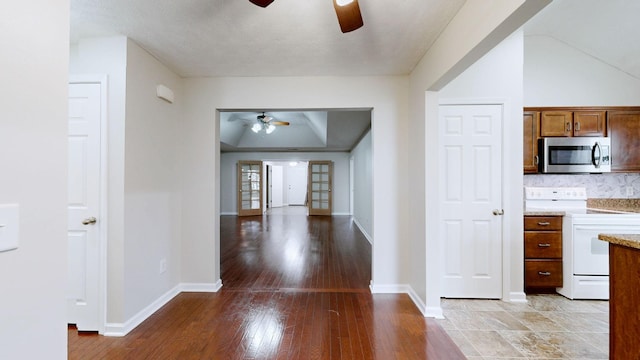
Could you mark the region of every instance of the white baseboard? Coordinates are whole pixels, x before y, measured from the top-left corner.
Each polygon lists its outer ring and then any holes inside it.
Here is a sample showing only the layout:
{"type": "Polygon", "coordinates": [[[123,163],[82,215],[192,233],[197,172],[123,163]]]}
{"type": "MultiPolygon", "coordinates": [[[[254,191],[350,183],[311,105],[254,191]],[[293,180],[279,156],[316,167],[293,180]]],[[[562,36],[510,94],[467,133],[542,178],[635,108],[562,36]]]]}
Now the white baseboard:
{"type": "Polygon", "coordinates": [[[336,212],[332,213],[332,216],[350,216],[351,214],[347,212],[346,213],[340,212],[336,212]]]}
{"type": "Polygon", "coordinates": [[[378,285],[371,283],[370,288],[372,294],[396,294],[403,293],[408,294],[411,299],[420,312],[422,313],[424,317],[431,317],[440,319],[444,319],[442,308],[440,307],[427,307],[426,305],[410,285],[406,284],[390,284],[378,285]]]}
{"type": "Polygon", "coordinates": [[[525,303],[527,302],[526,295],[524,292],[510,292],[509,294],[509,298],[503,300],[508,302],[519,303],[525,303]]]}
{"type": "Polygon", "coordinates": [[[182,283],[177,285],[168,291],[124,323],[109,323],[105,324],[104,336],[117,337],[122,337],[126,335],[147,319],[176,296],[182,292],[217,292],[222,286],[222,282],[220,279],[215,283],[182,283]]]}
{"type": "Polygon", "coordinates": [[[216,283],[210,284],[212,283],[181,283],[180,288],[181,292],[215,292],[219,291],[222,287],[222,280],[219,279],[216,283]]]}
{"type": "Polygon", "coordinates": [[[373,240],[371,237],[365,230],[361,225],[356,218],[353,218],[353,221],[355,224],[360,230],[365,237],[369,242],[371,244],[373,244],[373,240]]]}
{"type": "Polygon", "coordinates": [[[220,215],[232,216],[236,216],[239,214],[236,212],[221,212],[220,215]]]}

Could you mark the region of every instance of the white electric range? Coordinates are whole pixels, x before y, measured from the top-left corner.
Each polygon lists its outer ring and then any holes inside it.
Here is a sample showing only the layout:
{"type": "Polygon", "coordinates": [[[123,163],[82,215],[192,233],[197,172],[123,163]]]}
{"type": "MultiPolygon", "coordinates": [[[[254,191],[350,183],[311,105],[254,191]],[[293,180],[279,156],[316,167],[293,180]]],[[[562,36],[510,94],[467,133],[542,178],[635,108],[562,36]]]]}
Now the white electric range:
{"type": "Polygon", "coordinates": [[[525,211],[562,211],[566,214],[563,219],[563,287],[557,288],[557,292],[571,299],[609,299],[609,268],[608,243],[598,240],[598,234],[604,233],[615,234],[640,234],[640,213],[634,213],[588,208],[586,189],[579,187],[525,187],[525,211]]]}

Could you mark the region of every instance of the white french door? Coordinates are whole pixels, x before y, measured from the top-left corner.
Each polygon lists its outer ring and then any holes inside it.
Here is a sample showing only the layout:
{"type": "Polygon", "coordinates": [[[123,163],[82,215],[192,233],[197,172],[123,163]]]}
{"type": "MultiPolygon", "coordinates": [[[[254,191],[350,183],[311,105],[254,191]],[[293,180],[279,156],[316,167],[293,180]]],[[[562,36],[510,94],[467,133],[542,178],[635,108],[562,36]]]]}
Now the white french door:
{"type": "Polygon", "coordinates": [[[68,151],[68,263],[67,302],[68,322],[76,325],[79,331],[98,331],[100,327],[99,295],[100,291],[100,221],[101,121],[101,83],[96,83],[69,84],[68,151]]]}
{"type": "Polygon", "coordinates": [[[262,161],[239,161],[237,167],[237,198],[238,216],[251,216],[262,215],[262,179],[263,165],[262,161]]]}
{"type": "Polygon", "coordinates": [[[458,298],[502,298],[502,292],[502,181],[502,105],[442,105],[439,107],[440,135],[441,141],[439,179],[442,189],[440,199],[440,219],[439,232],[444,254],[443,288],[442,296],[458,298]]]}

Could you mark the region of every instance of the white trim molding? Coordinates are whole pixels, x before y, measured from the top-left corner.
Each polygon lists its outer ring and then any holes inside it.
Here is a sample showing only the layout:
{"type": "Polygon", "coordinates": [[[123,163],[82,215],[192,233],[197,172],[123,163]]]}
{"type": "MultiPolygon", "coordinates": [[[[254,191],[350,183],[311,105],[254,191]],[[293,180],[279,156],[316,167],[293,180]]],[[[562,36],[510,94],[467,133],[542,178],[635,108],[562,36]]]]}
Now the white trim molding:
{"type": "Polygon", "coordinates": [[[419,296],[409,284],[394,284],[376,285],[371,282],[370,287],[372,294],[407,294],[424,317],[431,317],[439,319],[444,319],[443,312],[441,307],[427,307],[423,300],[419,296]]]}
{"type": "Polygon", "coordinates": [[[361,225],[358,220],[354,217],[352,221],[353,221],[356,226],[358,227],[362,234],[363,234],[370,244],[373,244],[373,240],[371,237],[365,230],[361,225]]]}
{"type": "Polygon", "coordinates": [[[214,283],[182,283],[177,285],[168,291],[124,323],[106,323],[103,335],[113,337],[122,337],[126,335],[146,320],[157,311],[182,292],[190,292],[213,293],[219,291],[222,287],[222,282],[220,279],[214,283]]]}

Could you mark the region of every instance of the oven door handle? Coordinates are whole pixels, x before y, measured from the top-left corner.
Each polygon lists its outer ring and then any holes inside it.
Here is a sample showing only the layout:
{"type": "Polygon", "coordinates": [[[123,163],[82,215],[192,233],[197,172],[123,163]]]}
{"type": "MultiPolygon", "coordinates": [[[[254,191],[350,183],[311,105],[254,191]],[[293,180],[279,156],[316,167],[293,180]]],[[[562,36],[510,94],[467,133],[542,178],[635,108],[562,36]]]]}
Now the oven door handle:
{"type": "Polygon", "coordinates": [[[596,141],[595,144],[592,149],[592,162],[595,167],[595,168],[599,168],[601,162],[602,154],[600,144],[596,141]],[[596,158],[596,154],[597,152],[597,156],[596,158]]]}

